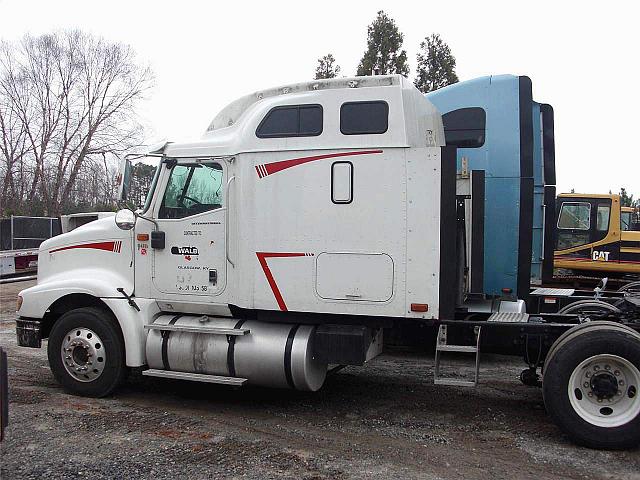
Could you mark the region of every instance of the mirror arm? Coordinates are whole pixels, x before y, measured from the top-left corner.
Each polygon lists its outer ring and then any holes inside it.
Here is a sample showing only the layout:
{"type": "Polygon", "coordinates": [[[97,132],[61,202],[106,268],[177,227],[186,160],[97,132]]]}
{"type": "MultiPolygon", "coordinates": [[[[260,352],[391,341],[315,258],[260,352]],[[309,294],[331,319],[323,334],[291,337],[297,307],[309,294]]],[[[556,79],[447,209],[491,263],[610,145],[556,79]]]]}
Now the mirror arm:
{"type": "Polygon", "coordinates": [[[158,231],[159,230],[159,226],[157,222],[151,218],[146,217],[135,212],[134,211],[134,216],[135,214],[136,218],[140,218],[144,220],[146,220],[150,222],[154,225],[155,229],[155,231],[158,231]]]}

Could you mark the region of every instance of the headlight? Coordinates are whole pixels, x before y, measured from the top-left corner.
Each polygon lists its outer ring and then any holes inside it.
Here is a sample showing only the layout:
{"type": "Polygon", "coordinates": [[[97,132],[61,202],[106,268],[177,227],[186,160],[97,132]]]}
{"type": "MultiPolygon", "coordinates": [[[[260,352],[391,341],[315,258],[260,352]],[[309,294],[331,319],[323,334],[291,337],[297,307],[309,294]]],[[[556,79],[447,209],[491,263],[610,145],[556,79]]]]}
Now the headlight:
{"type": "Polygon", "coordinates": [[[18,295],[16,303],[16,312],[20,310],[23,303],[23,299],[22,296],[18,295]]]}

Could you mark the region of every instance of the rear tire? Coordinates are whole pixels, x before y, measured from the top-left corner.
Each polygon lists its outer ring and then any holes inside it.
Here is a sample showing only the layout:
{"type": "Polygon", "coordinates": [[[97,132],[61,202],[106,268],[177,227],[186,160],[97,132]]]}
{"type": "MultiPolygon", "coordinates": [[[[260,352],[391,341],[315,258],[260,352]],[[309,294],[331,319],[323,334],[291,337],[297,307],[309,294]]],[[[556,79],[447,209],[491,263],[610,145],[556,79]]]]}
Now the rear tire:
{"type": "Polygon", "coordinates": [[[110,313],[95,307],[85,307],[72,310],[62,315],[58,321],[54,324],[49,337],[48,348],[49,363],[54,377],[70,393],[81,396],[102,397],[111,393],[124,379],[126,372],[124,342],[116,321],[110,313]]]}
{"type": "Polygon", "coordinates": [[[545,366],[543,382],[543,396],[547,412],[557,425],[576,443],[592,448],[616,449],[631,448],[640,444],[640,398],[638,390],[640,386],[640,334],[628,328],[616,324],[609,326],[601,324],[583,327],[565,337],[564,341],[554,349],[545,366]]]}

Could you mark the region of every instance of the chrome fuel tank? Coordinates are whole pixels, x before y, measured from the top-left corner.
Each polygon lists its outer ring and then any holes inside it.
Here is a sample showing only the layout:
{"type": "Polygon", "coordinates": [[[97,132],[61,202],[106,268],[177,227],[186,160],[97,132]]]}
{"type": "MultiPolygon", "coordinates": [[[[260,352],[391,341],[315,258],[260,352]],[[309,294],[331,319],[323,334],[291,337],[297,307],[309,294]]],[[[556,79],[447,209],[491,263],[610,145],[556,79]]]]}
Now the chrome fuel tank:
{"type": "Polygon", "coordinates": [[[249,384],[312,391],[318,390],[325,381],[327,366],[312,356],[315,326],[272,323],[216,317],[184,315],[162,315],[155,320],[154,326],[169,326],[172,330],[150,329],[147,337],[146,350],[147,362],[150,368],[162,370],[246,378],[249,384]]]}

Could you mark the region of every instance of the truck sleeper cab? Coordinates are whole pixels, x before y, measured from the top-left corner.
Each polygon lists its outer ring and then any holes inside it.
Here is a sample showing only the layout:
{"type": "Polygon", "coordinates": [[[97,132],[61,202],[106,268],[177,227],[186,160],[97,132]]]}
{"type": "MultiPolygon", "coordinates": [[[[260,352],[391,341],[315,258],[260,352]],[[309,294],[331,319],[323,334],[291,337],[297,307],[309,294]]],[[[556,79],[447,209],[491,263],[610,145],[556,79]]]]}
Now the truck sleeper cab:
{"type": "MultiPolygon", "coordinates": [[[[436,108],[401,75],[313,81],[259,92],[236,100],[215,117],[200,142],[165,144],[149,153],[161,159],[145,208],[137,213],[122,209],[114,219],[101,219],[44,242],[40,247],[38,284],[19,293],[17,332],[20,345],[36,347],[48,336],[48,357],[54,377],[72,393],[95,396],[109,395],[124,377],[127,367],[144,367],[143,375],[234,385],[249,384],[314,391],[322,387],[329,365],[361,365],[383,351],[382,328],[421,322],[439,327],[437,351],[474,351],[477,369],[481,342],[503,352],[527,356],[532,372],[545,365],[544,400],[556,422],[579,443],[620,448],[640,443],[640,403],[630,390],[614,389],[609,377],[587,388],[576,375],[587,365],[609,361],[635,389],[640,382],[640,335],[628,326],[610,322],[596,330],[582,326],[577,316],[530,316],[521,310],[522,302],[500,302],[471,295],[466,250],[474,241],[468,209],[477,213],[474,192],[482,191],[477,172],[456,178],[456,149],[446,146],[442,119],[436,108]],[[608,412],[595,412],[591,399],[612,398],[608,412]],[[475,347],[447,344],[447,328],[450,341],[474,336],[475,347]],[[536,356],[528,353],[532,334],[538,335],[536,356]],[[601,421],[603,416],[616,420],[615,427],[601,421]],[[621,356],[621,361],[606,360],[611,352],[621,356]]],[[[461,385],[439,377],[439,383],[461,385]]]]}
{"type": "MultiPolygon", "coordinates": [[[[234,101],[215,118],[200,142],[166,144],[154,153],[162,160],[145,209],[126,222],[128,230],[119,229],[113,219],[98,220],[42,244],[38,285],[21,293],[21,337],[33,332],[49,337],[53,372],[68,388],[81,393],[110,376],[105,348],[121,334],[126,366],[151,366],[147,374],[228,377],[227,381],[315,390],[321,386],[328,364],[362,363],[381,351],[383,327],[396,318],[424,319],[453,318],[456,298],[446,286],[454,271],[441,262],[441,254],[455,248],[455,231],[447,224],[441,228],[442,217],[455,218],[455,150],[445,148],[440,114],[407,80],[397,75],[306,83],[260,92],[234,101]],[[59,333],[71,307],[82,308],[94,327],[113,319],[121,332],[101,332],[89,327],[59,333]]],[[[116,378],[97,393],[108,393],[116,383],[116,378]]]]}

